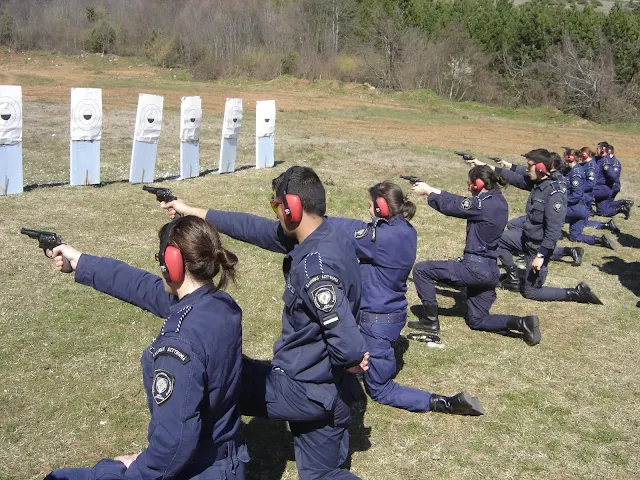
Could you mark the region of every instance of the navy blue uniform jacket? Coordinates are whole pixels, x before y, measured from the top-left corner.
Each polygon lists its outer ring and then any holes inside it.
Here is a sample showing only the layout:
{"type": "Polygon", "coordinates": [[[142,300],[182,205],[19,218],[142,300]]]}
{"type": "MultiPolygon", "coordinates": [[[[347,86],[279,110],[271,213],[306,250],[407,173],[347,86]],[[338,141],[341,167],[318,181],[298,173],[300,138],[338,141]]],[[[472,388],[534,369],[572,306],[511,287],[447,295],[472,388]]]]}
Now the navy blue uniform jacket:
{"type": "Polygon", "coordinates": [[[214,285],[209,283],[180,299],[165,292],[161,277],[130,266],[121,261],[82,254],[77,266],[75,281],[137,306],[165,320],[162,330],[142,356],[143,381],[151,417],[148,429],[148,445],[126,471],[123,478],[147,479],[168,478],[191,478],[213,464],[218,450],[224,443],[239,437],[240,419],[239,403],[242,358],[241,343],[241,309],[227,293],[214,290],[214,285]]]}

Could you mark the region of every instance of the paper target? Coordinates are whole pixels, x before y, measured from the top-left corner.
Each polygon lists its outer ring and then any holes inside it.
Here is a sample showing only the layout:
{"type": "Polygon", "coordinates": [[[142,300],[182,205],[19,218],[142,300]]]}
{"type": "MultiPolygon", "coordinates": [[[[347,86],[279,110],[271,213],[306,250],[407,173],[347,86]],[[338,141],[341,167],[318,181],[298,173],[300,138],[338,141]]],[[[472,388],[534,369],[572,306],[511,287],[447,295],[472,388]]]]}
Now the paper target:
{"type": "Polygon", "coordinates": [[[91,141],[100,140],[102,131],[102,93],[101,89],[75,88],[71,90],[71,139],[74,141],[91,141]]]}
{"type": "Polygon", "coordinates": [[[181,110],[181,140],[195,142],[199,141],[200,132],[202,120],[201,99],[200,97],[182,97],[181,110]]]}
{"type": "Polygon", "coordinates": [[[162,121],[163,97],[154,95],[140,94],[138,106],[135,131],[134,136],[135,140],[147,142],[156,143],[159,139],[162,121]]]}
{"type": "Polygon", "coordinates": [[[239,135],[242,122],[243,113],[242,106],[242,99],[228,98],[225,105],[225,111],[223,123],[223,130],[222,132],[223,138],[237,138],[239,135]]]}
{"type": "Polygon", "coordinates": [[[22,142],[22,98],[21,87],[17,86],[0,86],[0,144],[5,145],[13,145],[22,142]]]}
{"type": "Polygon", "coordinates": [[[256,137],[264,137],[273,136],[275,132],[276,109],[275,100],[269,100],[265,101],[256,101],[256,137]]]}

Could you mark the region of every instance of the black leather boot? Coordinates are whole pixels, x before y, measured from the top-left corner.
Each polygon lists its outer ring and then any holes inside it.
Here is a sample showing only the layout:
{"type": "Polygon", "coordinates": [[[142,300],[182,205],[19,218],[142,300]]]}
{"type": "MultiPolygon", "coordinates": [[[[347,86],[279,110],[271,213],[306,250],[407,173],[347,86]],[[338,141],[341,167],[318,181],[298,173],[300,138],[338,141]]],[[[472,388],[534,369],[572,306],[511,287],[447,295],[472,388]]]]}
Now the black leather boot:
{"type": "Polygon", "coordinates": [[[412,308],[412,312],[419,318],[418,321],[414,321],[408,322],[408,327],[434,334],[439,333],[439,326],[438,309],[437,305],[419,305],[412,308]]]}
{"type": "Polygon", "coordinates": [[[610,231],[615,234],[616,234],[620,233],[620,229],[615,223],[613,219],[610,219],[608,222],[604,223],[604,228],[610,231]]]}
{"type": "Polygon", "coordinates": [[[505,267],[505,275],[500,282],[500,287],[506,290],[518,292],[520,291],[520,281],[517,267],[505,267]]]}
{"type": "Polygon", "coordinates": [[[567,297],[566,301],[570,301],[580,303],[584,303],[601,305],[603,304],[595,294],[591,290],[589,286],[584,282],[580,282],[576,287],[571,289],[567,289],[567,297]]]}
{"type": "Polygon", "coordinates": [[[600,237],[595,239],[595,245],[601,246],[609,249],[614,250],[616,249],[616,245],[614,241],[609,237],[607,235],[603,235],[600,237]]]}
{"type": "Polygon", "coordinates": [[[627,200],[625,200],[623,204],[618,207],[616,213],[621,213],[625,215],[625,220],[628,220],[632,211],[633,201],[627,200]]]}
{"type": "Polygon", "coordinates": [[[484,414],[484,410],[478,398],[466,392],[461,392],[453,396],[449,397],[435,394],[432,394],[430,398],[430,410],[434,412],[461,415],[479,416],[484,414]]]}
{"type": "Polygon", "coordinates": [[[506,327],[511,330],[520,331],[523,335],[523,340],[530,346],[537,345],[541,340],[541,334],[539,326],[539,318],[535,316],[520,317],[516,316],[510,316],[506,327]]]}
{"type": "Polygon", "coordinates": [[[570,249],[570,255],[573,259],[573,261],[572,265],[575,266],[580,266],[582,262],[584,254],[584,248],[580,247],[569,247],[570,249]]]}

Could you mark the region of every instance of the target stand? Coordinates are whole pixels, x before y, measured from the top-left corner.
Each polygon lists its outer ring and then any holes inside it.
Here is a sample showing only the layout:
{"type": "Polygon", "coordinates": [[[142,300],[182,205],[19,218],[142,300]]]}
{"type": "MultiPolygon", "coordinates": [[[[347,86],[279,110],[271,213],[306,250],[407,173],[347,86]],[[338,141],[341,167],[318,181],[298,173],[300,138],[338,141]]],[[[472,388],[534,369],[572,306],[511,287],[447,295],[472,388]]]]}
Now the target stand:
{"type": "Polygon", "coordinates": [[[201,98],[196,95],[191,97],[182,97],[181,108],[181,129],[180,136],[181,140],[180,153],[180,179],[185,179],[199,176],[200,173],[199,168],[199,139],[202,119],[201,98]]]}
{"type": "Polygon", "coordinates": [[[144,94],[140,94],[139,98],[131,160],[129,183],[146,183],[153,182],[155,171],[155,167],[157,152],[157,144],[160,134],[162,121],[163,97],[159,96],[144,94]]]}
{"type": "Polygon", "coordinates": [[[268,100],[266,101],[256,101],[256,169],[269,168],[275,166],[274,149],[276,110],[275,100],[268,100]]]}
{"type": "Polygon", "coordinates": [[[241,129],[243,113],[242,106],[242,99],[231,98],[227,98],[225,106],[225,111],[223,120],[223,124],[218,173],[230,173],[235,171],[235,167],[238,137],[241,129]]]}
{"type": "Polygon", "coordinates": [[[22,92],[20,86],[0,86],[0,196],[23,193],[22,132],[22,92]]]}

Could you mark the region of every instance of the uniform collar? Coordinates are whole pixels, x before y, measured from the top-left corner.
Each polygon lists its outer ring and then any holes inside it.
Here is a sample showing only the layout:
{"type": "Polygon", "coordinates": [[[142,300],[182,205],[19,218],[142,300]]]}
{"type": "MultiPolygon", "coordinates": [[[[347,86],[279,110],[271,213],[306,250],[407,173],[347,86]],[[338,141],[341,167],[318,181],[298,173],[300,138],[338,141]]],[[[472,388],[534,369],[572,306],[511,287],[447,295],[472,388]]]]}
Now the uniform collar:
{"type": "Polygon", "coordinates": [[[557,181],[555,180],[549,176],[547,178],[540,182],[536,182],[535,187],[536,188],[540,188],[538,189],[543,190],[549,186],[550,186],[553,181],[557,181]]]}
{"type": "Polygon", "coordinates": [[[183,309],[188,306],[192,305],[199,301],[202,298],[214,290],[216,288],[212,282],[209,282],[195,290],[182,298],[172,305],[170,307],[170,313],[172,314],[183,309]]]}
{"type": "Polygon", "coordinates": [[[321,224],[301,243],[296,245],[292,251],[287,256],[297,263],[303,258],[314,250],[316,244],[333,230],[329,222],[323,220],[321,224]]]}

